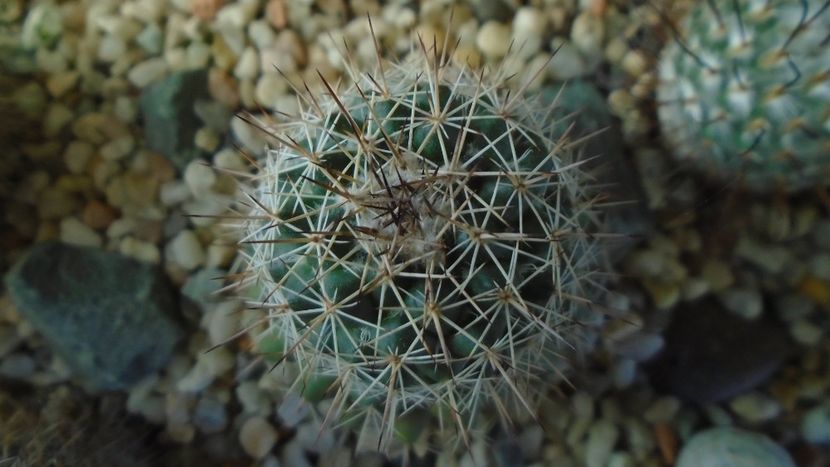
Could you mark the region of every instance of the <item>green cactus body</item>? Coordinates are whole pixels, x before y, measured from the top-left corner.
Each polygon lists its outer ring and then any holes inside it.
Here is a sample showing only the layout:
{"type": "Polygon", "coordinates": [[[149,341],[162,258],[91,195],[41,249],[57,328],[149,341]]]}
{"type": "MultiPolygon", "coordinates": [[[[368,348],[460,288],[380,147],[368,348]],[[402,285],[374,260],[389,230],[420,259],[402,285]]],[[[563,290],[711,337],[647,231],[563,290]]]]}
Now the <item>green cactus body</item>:
{"type": "Polygon", "coordinates": [[[717,0],[709,2],[698,2],[680,25],[678,40],[668,45],[661,58],[658,89],[659,115],[663,136],[679,159],[692,162],[721,181],[738,179],[752,191],[799,190],[830,182],[830,47],[827,42],[830,25],[830,10],[824,0],[787,1],[751,0],[717,0]]]}
{"type": "Polygon", "coordinates": [[[367,419],[408,443],[419,433],[425,411],[468,432],[480,406],[498,399],[498,407],[530,410],[545,388],[540,382],[556,378],[562,369],[562,355],[579,346],[585,334],[579,322],[592,313],[587,306],[600,288],[595,273],[602,257],[593,234],[600,226],[574,146],[567,135],[553,135],[545,109],[466,70],[430,61],[433,51],[372,75],[362,75],[350,89],[306,98],[309,105],[300,118],[276,132],[281,144],[268,154],[247,196],[242,258],[243,286],[254,286],[257,305],[268,310],[269,330],[262,335],[261,347],[277,358],[292,358],[302,371],[296,385],[314,400],[332,396],[341,420],[367,419]]]}

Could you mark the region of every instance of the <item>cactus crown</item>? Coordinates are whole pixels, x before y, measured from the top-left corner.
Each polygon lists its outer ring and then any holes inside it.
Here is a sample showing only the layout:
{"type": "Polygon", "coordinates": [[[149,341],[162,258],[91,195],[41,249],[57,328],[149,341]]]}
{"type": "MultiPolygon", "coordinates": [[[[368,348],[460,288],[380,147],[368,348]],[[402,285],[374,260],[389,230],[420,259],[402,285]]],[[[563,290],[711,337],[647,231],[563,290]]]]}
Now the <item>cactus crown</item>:
{"type": "Polygon", "coordinates": [[[740,177],[748,188],[759,191],[783,188],[793,191],[830,181],[830,71],[830,49],[827,45],[827,32],[830,27],[830,9],[824,0],[785,1],[755,0],[716,0],[696,4],[684,19],[675,42],[667,46],[661,57],[657,95],[660,102],[659,117],[665,137],[680,159],[694,162],[720,179],[740,177]]]}
{"type": "Polygon", "coordinates": [[[421,46],[420,52],[399,64],[380,64],[373,75],[347,71],[354,83],[341,93],[324,80],[325,94],[298,93],[306,105],[300,117],[275,129],[278,146],[269,152],[246,197],[241,284],[253,290],[254,303],[267,311],[268,330],[259,337],[279,358],[293,358],[302,372],[296,384],[308,394],[334,396],[332,411],[347,419],[350,414],[377,427],[382,439],[405,430],[401,425],[409,414],[431,411],[444,423],[453,423],[465,437],[480,406],[492,402],[505,417],[512,406],[531,411],[543,388],[537,383],[563,370],[562,355],[580,344],[580,323],[598,283],[594,274],[600,255],[592,234],[600,224],[577,155],[578,140],[549,133],[554,126],[547,112],[505,85],[448,62],[446,48],[421,46]]]}

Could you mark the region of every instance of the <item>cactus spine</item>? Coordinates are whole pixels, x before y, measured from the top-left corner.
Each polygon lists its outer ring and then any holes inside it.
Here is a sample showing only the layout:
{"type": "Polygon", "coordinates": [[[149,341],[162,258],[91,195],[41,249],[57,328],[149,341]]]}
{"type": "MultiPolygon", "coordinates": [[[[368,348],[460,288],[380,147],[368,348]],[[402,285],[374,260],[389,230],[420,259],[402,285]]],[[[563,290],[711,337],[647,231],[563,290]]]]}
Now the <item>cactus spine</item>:
{"type": "Polygon", "coordinates": [[[326,93],[298,92],[305,105],[300,117],[274,130],[278,144],[263,161],[240,209],[244,213],[240,285],[250,291],[253,303],[267,311],[268,330],[260,336],[261,348],[295,361],[302,372],[295,385],[309,398],[334,397],[330,418],[354,419],[379,428],[381,444],[395,437],[410,440],[419,434],[412,421],[435,416],[441,426],[454,426],[465,440],[483,406],[495,406],[505,418],[517,408],[531,412],[546,387],[541,382],[557,378],[566,365],[563,356],[581,347],[586,334],[581,323],[595,316],[589,306],[601,286],[596,272],[602,258],[595,235],[601,225],[588,180],[579,165],[579,138],[550,133],[554,127],[547,110],[506,87],[505,82],[449,63],[447,47],[421,44],[420,50],[400,64],[379,63],[375,73],[358,74],[352,65],[347,72],[353,84],[341,92],[323,79],[326,93]]]}
{"type": "Polygon", "coordinates": [[[739,178],[746,187],[755,191],[787,190],[795,191],[830,182],[830,49],[827,42],[827,32],[830,28],[830,8],[825,0],[784,1],[764,0],[713,0],[697,3],[683,20],[675,41],[665,48],[659,66],[660,83],[658,89],[659,117],[664,137],[680,160],[692,162],[721,180],[739,178]]]}

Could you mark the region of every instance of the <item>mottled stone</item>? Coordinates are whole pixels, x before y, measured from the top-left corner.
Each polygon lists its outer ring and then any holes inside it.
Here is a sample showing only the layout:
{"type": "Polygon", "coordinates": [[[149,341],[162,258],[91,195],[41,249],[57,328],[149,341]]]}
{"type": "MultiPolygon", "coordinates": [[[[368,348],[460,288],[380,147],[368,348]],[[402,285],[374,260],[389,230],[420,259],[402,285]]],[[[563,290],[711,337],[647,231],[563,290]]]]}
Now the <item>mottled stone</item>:
{"type": "Polygon", "coordinates": [[[165,365],[181,335],[181,329],[172,316],[177,307],[177,296],[159,268],[135,261],[118,254],[91,248],[78,247],[57,243],[43,243],[36,246],[11,269],[5,281],[13,301],[20,312],[46,339],[56,354],[65,360],[69,367],[91,387],[99,389],[123,389],[165,365]]]}

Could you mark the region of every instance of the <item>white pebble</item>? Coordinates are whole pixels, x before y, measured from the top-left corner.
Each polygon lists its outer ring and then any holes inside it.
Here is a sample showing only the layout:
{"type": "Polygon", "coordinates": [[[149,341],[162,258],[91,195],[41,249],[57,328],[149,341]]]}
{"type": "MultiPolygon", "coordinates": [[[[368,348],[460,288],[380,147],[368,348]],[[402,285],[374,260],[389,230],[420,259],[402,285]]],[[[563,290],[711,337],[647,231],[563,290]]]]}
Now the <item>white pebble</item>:
{"type": "Polygon", "coordinates": [[[207,67],[210,61],[211,55],[210,47],[202,42],[191,42],[186,49],[186,58],[185,60],[187,69],[199,69],[207,67]]]}
{"type": "Polygon", "coordinates": [[[806,319],[799,319],[790,325],[790,332],[793,338],[800,344],[808,346],[814,346],[820,343],[824,333],[823,328],[812,323],[806,319]]]}
{"type": "Polygon", "coordinates": [[[220,143],[219,135],[212,129],[208,127],[203,127],[198,129],[194,136],[194,144],[195,146],[208,152],[212,152],[217,148],[220,143]]]}
{"type": "Polygon", "coordinates": [[[252,22],[248,25],[247,32],[249,37],[256,47],[261,50],[270,46],[275,42],[276,35],[274,31],[266,20],[257,20],[252,22]]]}
{"type": "Polygon", "coordinates": [[[771,420],[778,416],[782,409],[781,405],[774,399],[761,393],[753,392],[736,397],[730,402],[729,406],[738,416],[751,423],[756,423],[771,420]]]}
{"type": "Polygon", "coordinates": [[[265,73],[257,81],[255,92],[255,98],[257,103],[269,109],[273,109],[278,100],[287,90],[287,84],[284,78],[276,73],[265,73]]]}
{"type": "Polygon", "coordinates": [[[100,154],[104,159],[112,161],[122,159],[131,153],[134,147],[134,141],[132,137],[128,135],[114,140],[102,145],[99,151],[100,154]]]}
{"type": "Polygon", "coordinates": [[[234,367],[235,361],[233,355],[223,347],[219,347],[208,352],[201,353],[197,358],[196,364],[176,384],[176,389],[184,393],[196,393],[204,390],[213,382],[216,377],[220,376],[234,367]]]}
{"type": "Polygon", "coordinates": [[[167,64],[163,58],[152,58],[139,63],[130,70],[127,76],[130,82],[138,88],[142,88],[162,78],[167,73],[167,64]]]}
{"type": "Polygon", "coordinates": [[[607,420],[601,420],[592,425],[589,431],[585,455],[585,462],[588,467],[605,467],[619,435],[619,430],[613,423],[607,420]]]}
{"type": "Polygon", "coordinates": [[[602,54],[602,43],[604,35],[604,24],[602,19],[588,10],[579,14],[574,21],[571,31],[571,39],[574,45],[583,53],[590,56],[602,54]]]}
{"type": "Polygon", "coordinates": [[[121,38],[111,35],[107,35],[98,43],[97,57],[100,61],[108,63],[114,62],[125,54],[127,50],[126,42],[121,38]]]}
{"type": "Polygon", "coordinates": [[[517,10],[513,19],[513,37],[514,49],[518,56],[527,58],[532,56],[540,50],[547,25],[547,17],[534,7],[522,7],[517,10]]]}
{"type": "Polygon", "coordinates": [[[587,65],[577,49],[570,42],[565,42],[560,38],[554,38],[551,44],[551,50],[557,50],[548,68],[548,75],[555,80],[567,80],[582,76],[587,73],[587,65]]]}
{"type": "Polygon", "coordinates": [[[236,250],[233,246],[218,244],[210,244],[207,249],[206,267],[223,267],[228,266],[236,255],[236,250]]]}
{"type": "Polygon", "coordinates": [[[235,149],[225,148],[216,153],[213,157],[213,164],[216,168],[233,171],[245,171],[248,167],[248,163],[235,149]]]}
{"type": "Polygon", "coordinates": [[[244,381],[237,386],[235,390],[236,396],[242,407],[244,412],[257,414],[266,415],[270,412],[270,407],[271,403],[266,392],[259,388],[256,382],[252,381],[244,381]]]}
{"type": "Polygon", "coordinates": [[[232,133],[241,144],[246,151],[253,155],[258,155],[263,154],[267,144],[266,137],[259,129],[240,118],[232,118],[231,123],[232,133]]]}
{"type": "Polygon", "coordinates": [[[489,58],[494,59],[503,57],[507,52],[510,45],[511,30],[509,26],[496,21],[487,21],[479,30],[476,39],[476,44],[483,54],[489,58]]]}
{"type": "Polygon", "coordinates": [[[208,334],[210,345],[219,345],[225,342],[239,331],[239,322],[240,303],[233,301],[225,301],[219,303],[209,311],[205,317],[205,328],[208,334]]]}
{"type": "Polygon", "coordinates": [[[750,320],[760,317],[763,310],[763,299],[760,293],[756,290],[748,288],[733,288],[720,293],[718,297],[725,308],[738,315],[750,320]]]}
{"type": "Polygon", "coordinates": [[[60,225],[60,238],[62,242],[69,244],[81,246],[87,246],[100,247],[102,244],[102,239],[94,230],[79,220],[73,217],[68,217],[61,220],[60,225]]]}
{"type": "Polygon", "coordinates": [[[191,198],[191,192],[187,184],[179,180],[173,180],[163,184],[160,188],[159,195],[160,200],[164,206],[168,206],[168,207],[183,203],[191,198]]]}
{"type": "Polygon", "coordinates": [[[142,241],[130,236],[129,236],[122,239],[119,244],[119,250],[121,254],[147,263],[156,264],[160,263],[161,255],[157,246],[151,243],[142,241]]]}
{"type": "Polygon", "coordinates": [[[192,270],[203,264],[205,255],[201,244],[198,238],[194,232],[190,230],[182,230],[168,245],[171,259],[177,264],[186,270],[192,270]]]}
{"type": "Polygon", "coordinates": [[[247,454],[256,459],[260,459],[266,456],[278,440],[278,434],[272,425],[265,419],[261,417],[252,417],[245,422],[240,429],[239,434],[239,440],[240,444],[247,454]]]}
{"type": "Polygon", "coordinates": [[[200,160],[194,160],[189,163],[185,169],[183,178],[194,197],[201,197],[209,194],[217,179],[213,169],[200,160]]]}
{"type": "Polygon", "coordinates": [[[240,79],[252,79],[256,78],[259,68],[259,59],[256,50],[252,47],[247,47],[242,53],[234,70],[234,75],[240,79]]]}

